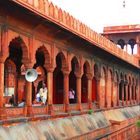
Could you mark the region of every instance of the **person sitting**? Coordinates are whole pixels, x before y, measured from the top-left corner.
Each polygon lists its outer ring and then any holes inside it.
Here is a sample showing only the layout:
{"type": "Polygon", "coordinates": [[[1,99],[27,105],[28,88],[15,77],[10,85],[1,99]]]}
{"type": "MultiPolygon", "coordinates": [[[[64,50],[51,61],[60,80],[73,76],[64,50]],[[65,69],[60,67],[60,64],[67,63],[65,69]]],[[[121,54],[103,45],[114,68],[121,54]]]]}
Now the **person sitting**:
{"type": "Polygon", "coordinates": [[[14,106],[14,95],[12,94],[11,98],[9,100],[9,104],[12,106],[14,106]]]}
{"type": "Polygon", "coordinates": [[[41,98],[41,102],[42,100],[43,105],[45,105],[47,100],[47,88],[44,84],[43,88],[41,88],[41,94],[40,92],[41,98]]]}
{"type": "Polygon", "coordinates": [[[40,93],[39,91],[36,95],[36,102],[40,102],[41,100],[40,96],[41,98],[40,93]]]}
{"type": "Polygon", "coordinates": [[[25,100],[23,98],[22,100],[18,105],[18,107],[22,107],[25,106],[25,100]]]}

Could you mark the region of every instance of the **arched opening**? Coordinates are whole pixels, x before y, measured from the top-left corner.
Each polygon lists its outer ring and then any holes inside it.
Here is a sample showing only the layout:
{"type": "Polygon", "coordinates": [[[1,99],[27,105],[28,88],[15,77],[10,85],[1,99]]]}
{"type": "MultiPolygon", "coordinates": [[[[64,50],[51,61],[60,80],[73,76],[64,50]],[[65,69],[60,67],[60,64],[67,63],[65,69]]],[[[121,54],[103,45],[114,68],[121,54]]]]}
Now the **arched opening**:
{"type": "Polygon", "coordinates": [[[16,84],[16,80],[17,82],[16,78],[15,74],[16,76],[16,66],[12,60],[8,59],[5,61],[5,66],[4,77],[5,81],[4,79],[4,94],[5,104],[8,104],[9,102],[9,100],[13,94],[14,96],[14,102],[15,104],[16,87],[17,89],[16,84]]]}
{"type": "Polygon", "coordinates": [[[88,67],[89,68],[87,63],[85,63],[83,67],[83,72],[84,72],[81,79],[81,103],[87,103],[88,101],[88,82],[87,75],[86,75],[88,71],[88,67]]]}
{"type": "Polygon", "coordinates": [[[63,55],[64,54],[60,53],[56,56],[56,67],[53,73],[53,103],[56,104],[63,104],[64,97],[63,93],[64,87],[63,88],[64,83],[63,82],[64,78],[61,68],[62,70],[62,65],[63,55]]]}
{"type": "Polygon", "coordinates": [[[46,103],[44,100],[43,102],[43,98],[48,98],[45,96],[49,96],[45,94],[44,93],[44,97],[41,97],[41,93],[42,95],[41,91],[42,89],[47,88],[47,71],[45,67],[44,66],[46,60],[47,62],[45,55],[45,49],[42,47],[40,47],[36,52],[35,56],[36,60],[36,62],[33,67],[35,69],[36,69],[38,75],[37,80],[33,82],[32,89],[32,100],[34,104],[40,103],[41,104],[46,104],[47,101],[46,99],[46,103]],[[39,97],[37,96],[40,96],[40,99],[38,99],[39,97]]]}
{"type": "Polygon", "coordinates": [[[75,91],[75,95],[70,97],[70,95],[69,95],[70,103],[76,103],[77,102],[77,98],[76,87],[76,74],[75,76],[76,69],[80,68],[79,67],[78,62],[76,58],[77,57],[74,57],[71,62],[71,69],[72,69],[69,76],[69,88],[74,90],[75,91]],[[74,96],[74,99],[70,99],[71,98],[73,98],[74,96]]]}
{"type": "MultiPolygon", "coordinates": [[[[7,104],[9,100],[10,97],[11,99],[13,94],[14,102],[14,106],[17,106],[20,101],[25,100],[26,95],[25,94],[25,78],[23,74],[22,76],[21,69],[23,58],[23,50],[22,50],[23,48],[25,52],[27,50],[26,49],[22,47],[25,46],[21,38],[19,37],[11,41],[9,45],[9,55],[6,60],[4,66],[5,66],[4,71],[4,90],[5,100],[5,104],[7,104]]],[[[25,55],[25,53],[24,54],[25,59],[27,59],[25,55]]]]}
{"type": "Polygon", "coordinates": [[[120,46],[121,49],[125,49],[125,41],[123,39],[119,39],[117,43],[117,46],[120,46]]]}
{"type": "MultiPolygon", "coordinates": [[[[136,43],[135,39],[131,39],[128,41],[128,44],[131,46],[131,53],[130,54],[134,54],[134,47],[136,43]]],[[[135,50],[135,51],[137,51],[135,50]]],[[[135,53],[137,53],[135,52],[135,53]]]]}

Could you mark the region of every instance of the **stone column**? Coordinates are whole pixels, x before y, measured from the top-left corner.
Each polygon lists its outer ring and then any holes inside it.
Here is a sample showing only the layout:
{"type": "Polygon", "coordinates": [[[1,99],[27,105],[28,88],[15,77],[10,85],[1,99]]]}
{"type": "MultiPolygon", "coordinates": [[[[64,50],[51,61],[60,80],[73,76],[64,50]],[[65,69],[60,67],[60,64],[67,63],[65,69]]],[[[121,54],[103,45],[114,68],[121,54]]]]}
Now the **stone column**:
{"type": "Polygon", "coordinates": [[[135,84],[133,86],[133,102],[135,105],[136,101],[136,97],[135,99],[136,95],[135,84]]]}
{"type": "MultiPolygon", "coordinates": [[[[27,115],[31,115],[32,113],[32,82],[28,82],[26,79],[26,101],[27,111],[27,115]]],[[[32,66],[28,66],[27,69],[28,70],[30,68],[32,68],[32,66]]]]}
{"type": "Polygon", "coordinates": [[[27,80],[26,85],[26,93],[27,91],[26,97],[26,101],[27,107],[33,106],[32,105],[32,82],[28,82],[27,80]]]}
{"type": "Polygon", "coordinates": [[[139,36],[136,36],[136,40],[137,48],[137,55],[140,59],[140,40],[139,36]]]}
{"type": "Polygon", "coordinates": [[[126,98],[126,104],[128,107],[128,84],[126,82],[125,86],[126,98]]]}
{"type": "Polygon", "coordinates": [[[124,105],[124,79],[121,84],[122,88],[122,92],[121,90],[122,96],[122,105],[124,105]]]}
{"type": "Polygon", "coordinates": [[[3,99],[4,95],[4,62],[0,62],[0,119],[2,119],[6,117],[6,115],[4,111],[4,97],[3,99]]]}
{"type": "Polygon", "coordinates": [[[64,76],[64,101],[65,111],[68,112],[69,110],[69,72],[65,71],[63,72],[64,76]]]}
{"type": "Polygon", "coordinates": [[[78,109],[81,110],[82,109],[81,104],[81,75],[76,75],[76,79],[77,77],[76,82],[76,86],[77,84],[76,91],[77,95],[78,109]]]}
{"type": "Polygon", "coordinates": [[[55,69],[51,69],[47,68],[47,81],[48,95],[47,93],[48,99],[47,98],[48,107],[48,113],[51,115],[53,115],[53,70],[55,69]]]}
{"type": "Polygon", "coordinates": [[[130,98],[130,106],[132,103],[132,86],[133,85],[129,84],[129,88],[130,98]]]}
{"type": "Polygon", "coordinates": [[[90,74],[87,75],[88,83],[88,97],[89,109],[93,108],[92,107],[92,79],[94,77],[90,74]]]}
{"type": "Polygon", "coordinates": [[[117,106],[121,105],[120,104],[119,99],[119,81],[116,82],[117,86],[117,106]]]}
{"type": "Polygon", "coordinates": [[[3,102],[4,90],[4,62],[0,62],[0,108],[4,107],[3,106],[3,102]]]}
{"type": "Polygon", "coordinates": [[[111,98],[112,102],[112,107],[116,107],[117,103],[118,96],[118,92],[117,89],[118,91],[117,86],[117,82],[115,81],[111,82],[113,83],[112,90],[111,98]]]}
{"type": "Polygon", "coordinates": [[[100,84],[100,76],[98,75],[96,76],[97,86],[97,103],[99,108],[102,108],[101,104],[101,100],[100,95],[101,97],[100,92],[101,91],[100,87],[101,89],[100,84]]]}
{"type": "Polygon", "coordinates": [[[105,108],[108,107],[108,100],[107,102],[108,94],[108,74],[106,74],[105,79],[105,107],[104,105],[105,108]]]}
{"type": "Polygon", "coordinates": [[[47,81],[48,95],[48,105],[52,105],[53,101],[52,102],[53,98],[53,70],[48,70],[47,68],[48,73],[47,71],[47,81]]]}

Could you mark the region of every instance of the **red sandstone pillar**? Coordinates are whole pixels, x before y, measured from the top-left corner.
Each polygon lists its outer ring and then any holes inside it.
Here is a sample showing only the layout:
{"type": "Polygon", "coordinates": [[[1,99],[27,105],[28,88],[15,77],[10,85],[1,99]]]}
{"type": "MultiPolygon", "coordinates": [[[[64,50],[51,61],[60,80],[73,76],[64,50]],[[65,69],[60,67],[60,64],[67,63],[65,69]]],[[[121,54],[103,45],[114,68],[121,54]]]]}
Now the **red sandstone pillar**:
{"type": "Polygon", "coordinates": [[[112,83],[112,88],[111,101],[111,105],[112,107],[116,107],[117,103],[118,95],[117,87],[117,83],[118,82],[114,81],[112,83]]]}
{"type": "Polygon", "coordinates": [[[48,110],[50,114],[52,114],[52,110],[53,112],[52,107],[53,101],[52,103],[53,97],[53,70],[48,70],[47,75],[47,81],[48,95],[48,104],[49,110],[48,110]]]}
{"type": "Polygon", "coordinates": [[[4,111],[3,102],[4,102],[3,98],[4,94],[4,63],[2,62],[0,62],[0,119],[1,119],[5,118],[5,114],[6,115],[4,111]]]}
{"type": "Polygon", "coordinates": [[[78,108],[79,110],[83,109],[81,107],[81,76],[77,75],[76,84],[77,85],[76,90],[77,96],[78,108]]]}
{"type": "Polygon", "coordinates": [[[122,88],[122,93],[121,91],[122,95],[122,105],[124,105],[124,80],[121,84],[122,88]]]}
{"type": "Polygon", "coordinates": [[[128,84],[125,85],[126,98],[126,104],[128,107],[128,84]]]}
{"type": "Polygon", "coordinates": [[[100,96],[101,98],[100,91],[100,87],[101,89],[100,84],[100,79],[99,78],[95,79],[97,80],[97,100],[99,107],[99,108],[103,108],[102,107],[101,101],[102,103],[100,96]]]}
{"type": "Polygon", "coordinates": [[[105,106],[103,107],[108,107],[108,100],[107,102],[108,94],[108,74],[106,74],[105,79],[105,106]]]}
{"type": "Polygon", "coordinates": [[[130,97],[130,105],[132,105],[132,85],[130,83],[129,87],[130,97]]]}
{"type": "Polygon", "coordinates": [[[90,76],[92,75],[88,76],[88,97],[89,109],[93,108],[92,107],[92,76],[90,76]]]}
{"type": "MultiPolygon", "coordinates": [[[[32,113],[32,82],[28,82],[26,79],[26,101],[27,111],[27,115],[31,115],[32,113]]],[[[26,69],[27,67],[27,71],[29,68],[32,68],[32,64],[27,64],[26,69]]]]}
{"type": "Polygon", "coordinates": [[[4,107],[3,106],[3,102],[4,90],[4,63],[2,62],[0,62],[0,108],[4,107]]]}
{"type": "Polygon", "coordinates": [[[140,59],[140,41],[139,36],[136,36],[136,40],[137,48],[137,55],[140,59]]]}
{"type": "Polygon", "coordinates": [[[52,105],[53,95],[53,71],[48,71],[47,74],[47,81],[48,95],[48,105],[52,105]]]}
{"type": "Polygon", "coordinates": [[[114,80],[115,79],[111,78],[111,107],[114,107],[115,103],[115,100],[113,92],[115,90],[114,85],[114,80]]]}
{"type": "Polygon", "coordinates": [[[31,106],[32,104],[32,83],[27,81],[26,84],[26,93],[27,91],[26,98],[26,102],[27,106],[31,106]]]}
{"type": "Polygon", "coordinates": [[[68,112],[69,110],[69,93],[68,95],[69,91],[69,72],[64,72],[64,99],[65,111],[68,112]]]}
{"type": "Polygon", "coordinates": [[[117,106],[121,105],[120,104],[119,97],[119,82],[115,83],[117,84],[117,106]]]}
{"type": "Polygon", "coordinates": [[[133,102],[135,105],[136,101],[135,103],[136,99],[135,97],[136,97],[135,85],[134,83],[133,88],[133,102]]]}

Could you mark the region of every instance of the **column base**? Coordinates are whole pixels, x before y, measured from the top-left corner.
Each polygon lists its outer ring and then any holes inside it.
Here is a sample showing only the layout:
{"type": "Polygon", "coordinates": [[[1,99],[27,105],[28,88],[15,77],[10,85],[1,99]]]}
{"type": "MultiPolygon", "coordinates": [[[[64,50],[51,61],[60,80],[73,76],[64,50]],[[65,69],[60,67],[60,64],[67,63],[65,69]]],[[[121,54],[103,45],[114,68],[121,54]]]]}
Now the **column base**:
{"type": "Polygon", "coordinates": [[[26,117],[27,116],[33,116],[33,113],[32,106],[28,106],[25,108],[27,108],[25,113],[27,113],[26,117]]]}
{"type": "Polygon", "coordinates": [[[69,104],[65,104],[65,112],[69,112],[70,111],[69,106],[69,104]]]}
{"type": "Polygon", "coordinates": [[[50,104],[48,106],[48,114],[52,116],[53,114],[54,116],[53,106],[54,105],[50,104]]]}
{"type": "Polygon", "coordinates": [[[5,108],[3,107],[1,108],[0,109],[0,120],[6,119],[7,117],[5,110],[5,108]]]}

